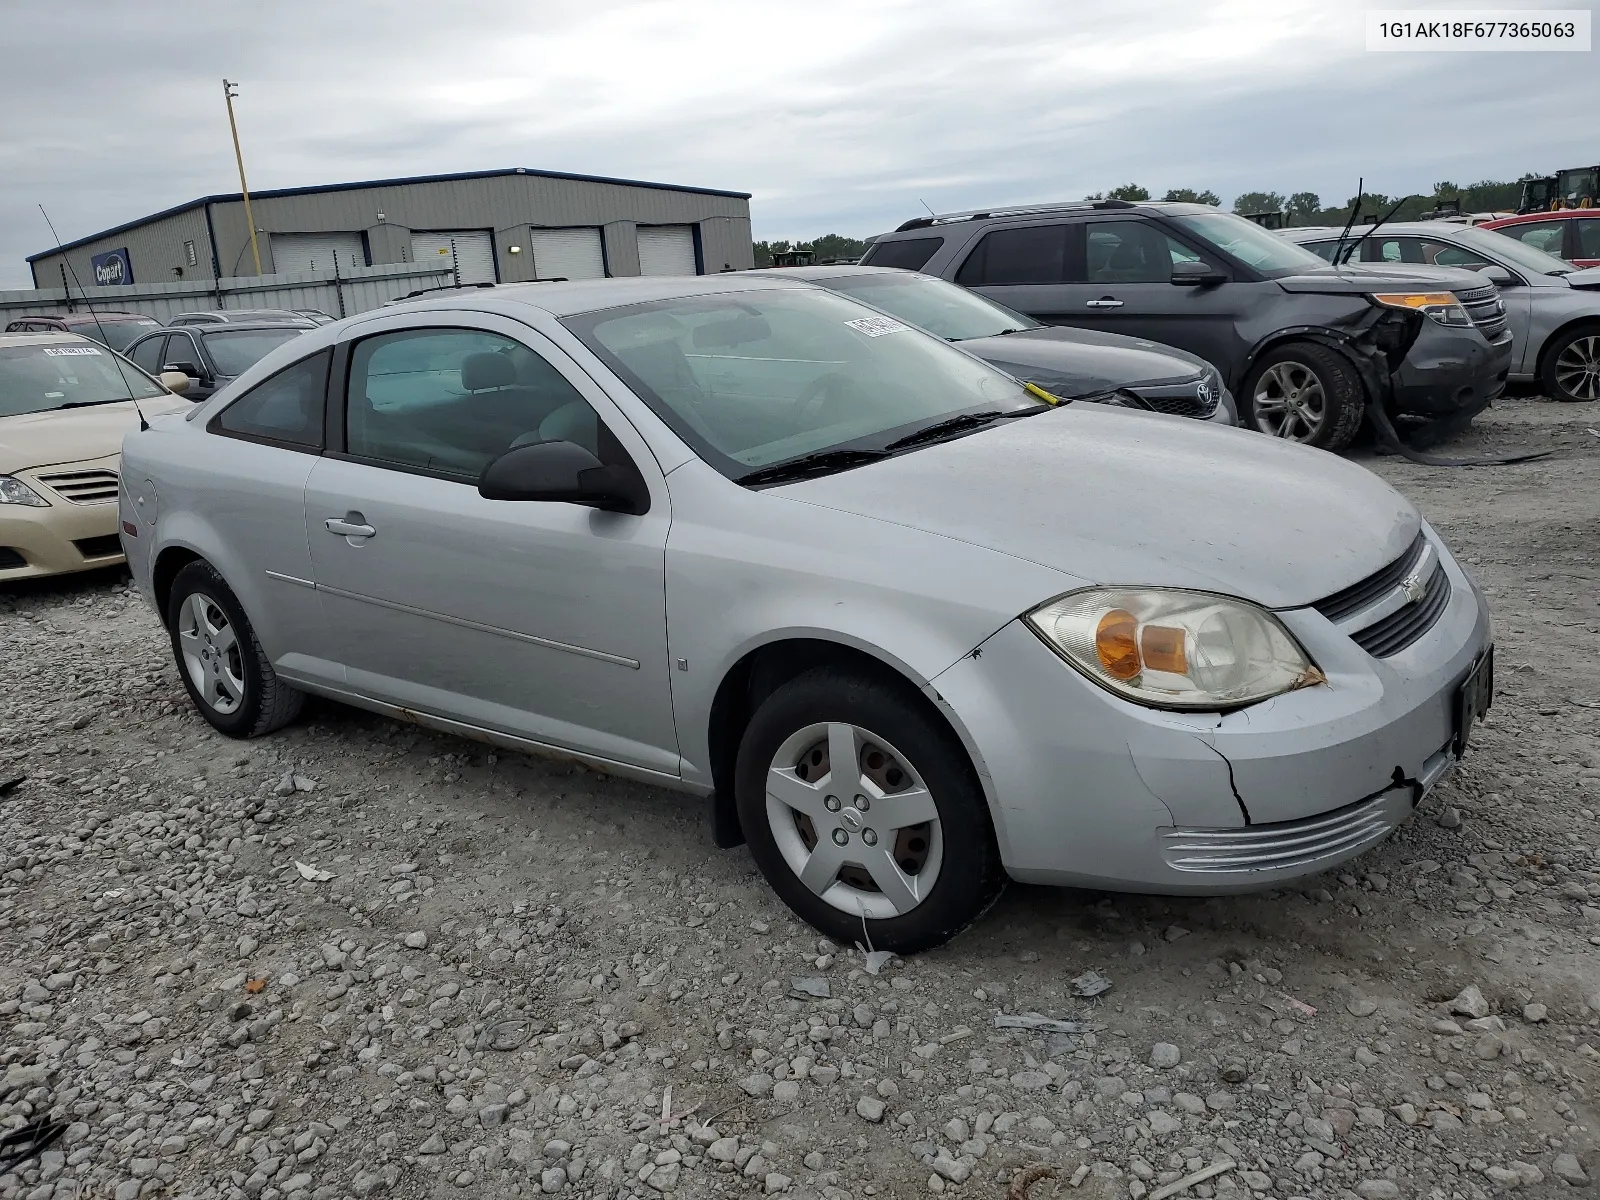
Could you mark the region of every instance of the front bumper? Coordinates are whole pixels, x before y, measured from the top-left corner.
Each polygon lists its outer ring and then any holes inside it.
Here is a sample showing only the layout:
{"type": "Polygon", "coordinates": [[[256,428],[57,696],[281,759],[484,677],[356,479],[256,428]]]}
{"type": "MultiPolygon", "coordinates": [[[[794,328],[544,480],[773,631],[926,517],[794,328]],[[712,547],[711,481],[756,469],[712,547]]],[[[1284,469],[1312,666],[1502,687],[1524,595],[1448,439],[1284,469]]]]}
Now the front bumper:
{"type": "Polygon", "coordinates": [[[1453,591],[1438,621],[1416,642],[1389,658],[1375,659],[1309,607],[1279,614],[1330,680],[1226,715],[1157,711],[1122,700],[1091,684],[1044,646],[1019,619],[933,681],[930,689],[968,745],[989,798],[1003,860],[1012,877],[1031,882],[1176,894],[1219,894],[1273,886],[1335,867],[1387,837],[1453,764],[1454,693],[1489,642],[1487,611],[1480,593],[1446,551],[1442,557],[1453,591]]]}
{"type": "Polygon", "coordinates": [[[1479,412],[1504,390],[1513,354],[1513,336],[1507,329],[1493,342],[1487,342],[1476,327],[1450,327],[1424,318],[1419,334],[1400,367],[1392,375],[1393,409],[1398,414],[1428,417],[1438,417],[1479,412]]]}
{"type": "MultiPolygon", "coordinates": [[[[118,507],[115,499],[88,503],[74,503],[40,483],[34,472],[19,472],[17,476],[49,501],[48,507],[0,504],[0,583],[95,569],[123,562],[123,552],[118,539],[118,507]]],[[[86,466],[116,468],[116,457],[86,466]]]]}

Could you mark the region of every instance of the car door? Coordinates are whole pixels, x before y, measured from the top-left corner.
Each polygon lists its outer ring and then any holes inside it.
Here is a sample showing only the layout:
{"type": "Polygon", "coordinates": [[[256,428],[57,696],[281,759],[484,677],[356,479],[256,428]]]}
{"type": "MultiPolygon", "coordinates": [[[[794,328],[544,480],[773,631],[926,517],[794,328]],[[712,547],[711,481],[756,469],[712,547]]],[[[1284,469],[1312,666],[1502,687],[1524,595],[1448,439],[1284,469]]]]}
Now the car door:
{"type": "Polygon", "coordinates": [[[128,357],[137,365],[151,375],[159,375],[163,368],[163,364],[167,361],[163,352],[168,336],[165,332],[146,336],[133,344],[128,351],[128,357]]]}
{"type": "Polygon", "coordinates": [[[190,378],[189,386],[184,394],[186,398],[197,401],[207,398],[216,390],[215,377],[194,337],[187,332],[174,332],[169,335],[163,358],[161,370],[181,371],[190,378]]]}
{"type": "Polygon", "coordinates": [[[508,317],[456,311],[388,316],[366,323],[346,346],[343,399],[330,423],[331,449],[314,468],[306,490],[306,531],[325,617],[354,691],[386,703],[673,777],[680,773],[667,670],[664,576],[668,505],[663,476],[644,441],[600,389],[548,339],[508,317]],[[512,445],[541,440],[575,440],[606,463],[629,458],[650,484],[651,508],[640,516],[566,504],[485,500],[476,488],[483,467],[512,445]]]}

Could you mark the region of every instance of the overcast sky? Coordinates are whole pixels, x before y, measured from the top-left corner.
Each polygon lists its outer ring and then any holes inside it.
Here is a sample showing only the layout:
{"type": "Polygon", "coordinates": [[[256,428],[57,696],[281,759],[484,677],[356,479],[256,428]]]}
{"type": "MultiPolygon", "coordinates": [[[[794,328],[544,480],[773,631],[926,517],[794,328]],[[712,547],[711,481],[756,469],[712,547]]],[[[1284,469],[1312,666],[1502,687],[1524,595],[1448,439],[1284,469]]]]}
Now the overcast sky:
{"type": "Polygon", "coordinates": [[[31,286],[23,258],[52,244],[36,205],[44,203],[65,241],[210,193],[238,191],[219,79],[239,81],[238,117],[252,189],[518,166],[749,190],[756,238],[875,234],[921,212],[1067,198],[1126,182],[1214,189],[1226,203],[1242,190],[1317,191],[1327,204],[1350,197],[1361,174],[1371,190],[1392,194],[1600,161],[1600,64],[1593,54],[1369,54],[1356,0],[1128,0],[1091,5],[1080,0],[462,0],[447,3],[275,0],[270,4],[58,0],[4,5],[0,105],[0,289],[31,286]]]}

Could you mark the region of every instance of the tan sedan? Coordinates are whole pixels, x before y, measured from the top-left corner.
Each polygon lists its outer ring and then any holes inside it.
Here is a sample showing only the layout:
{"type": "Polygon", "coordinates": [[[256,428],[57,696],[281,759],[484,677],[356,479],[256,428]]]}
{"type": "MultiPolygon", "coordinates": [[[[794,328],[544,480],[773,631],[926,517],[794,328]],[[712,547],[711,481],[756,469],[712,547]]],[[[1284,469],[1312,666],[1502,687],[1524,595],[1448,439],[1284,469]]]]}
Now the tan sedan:
{"type": "Polygon", "coordinates": [[[0,334],[0,582],[92,569],[122,562],[117,503],[119,456],[123,435],[139,427],[138,407],[148,418],[192,407],[166,385],[180,386],[176,374],[159,382],[102,345],[68,332],[0,334]]]}

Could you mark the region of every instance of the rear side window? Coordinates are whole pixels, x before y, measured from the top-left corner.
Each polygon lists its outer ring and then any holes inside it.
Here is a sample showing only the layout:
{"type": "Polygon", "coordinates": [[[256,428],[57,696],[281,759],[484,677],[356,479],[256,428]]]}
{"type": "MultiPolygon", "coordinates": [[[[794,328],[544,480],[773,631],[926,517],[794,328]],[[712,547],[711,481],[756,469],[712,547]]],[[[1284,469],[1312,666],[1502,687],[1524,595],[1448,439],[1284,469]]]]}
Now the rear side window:
{"type": "Polygon", "coordinates": [[[150,336],[136,345],[131,352],[131,358],[139,367],[152,374],[160,373],[164,361],[161,352],[166,340],[164,335],[150,336]]]}
{"type": "Polygon", "coordinates": [[[986,234],[966,259],[957,275],[957,282],[967,286],[1062,283],[1067,279],[1067,251],[1069,226],[1065,224],[1043,224],[993,231],[986,234]]]}
{"type": "Polygon", "coordinates": [[[901,240],[878,241],[869,248],[862,261],[863,265],[898,268],[915,271],[920,270],[943,244],[943,237],[929,237],[901,240]]]}
{"type": "Polygon", "coordinates": [[[243,394],[214,418],[209,428],[211,432],[284,445],[292,448],[318,450],[322,449],[325,402],[331,352],[327,350],[284,369],[243,394]]]}
{"type": "Polygon", "coordinates": [[[1577,220],[1578,238],[1577,257],[1589,259],[1600,258],[1600,219],[1586,218],[1577,220]]]}

